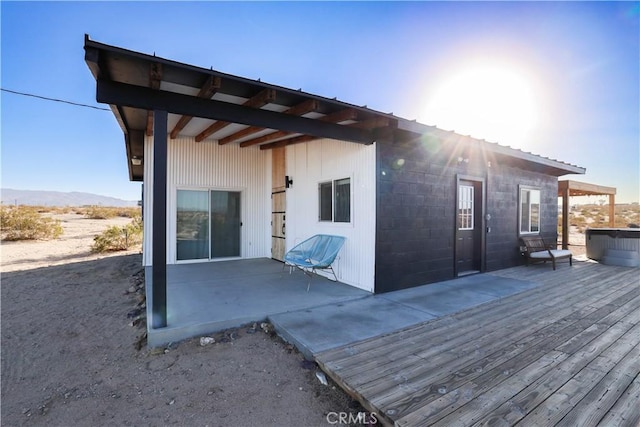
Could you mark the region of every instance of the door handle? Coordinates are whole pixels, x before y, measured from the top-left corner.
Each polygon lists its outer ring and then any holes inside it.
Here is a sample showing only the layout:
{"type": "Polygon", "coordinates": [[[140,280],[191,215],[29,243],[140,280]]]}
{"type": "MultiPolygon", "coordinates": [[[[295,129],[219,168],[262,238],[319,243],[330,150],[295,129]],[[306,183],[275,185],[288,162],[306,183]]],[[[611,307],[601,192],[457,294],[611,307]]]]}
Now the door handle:
{"type": "Polygon", "coordinates": [[[283,223],[282,228],[282,234],[284,237],[285,233],[285,223],[283,223]]]}

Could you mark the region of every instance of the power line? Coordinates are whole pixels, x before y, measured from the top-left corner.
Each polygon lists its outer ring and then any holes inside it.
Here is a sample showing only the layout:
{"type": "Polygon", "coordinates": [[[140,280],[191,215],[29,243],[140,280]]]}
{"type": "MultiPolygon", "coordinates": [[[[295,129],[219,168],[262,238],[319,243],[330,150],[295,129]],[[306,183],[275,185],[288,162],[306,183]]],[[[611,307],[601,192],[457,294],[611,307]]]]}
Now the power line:
{"type": "Polygon", "coordinates": [[[78,103],[70,101],[47,97],[33,94],[25,93],[4,88],[0,88],[1,91],[29,97],[32,97],[49,101],[64,103],[76,106],[84,107],[98,110],[107,111],[112,111],[107,108],[98,107],[90,105],[78,103]]]}

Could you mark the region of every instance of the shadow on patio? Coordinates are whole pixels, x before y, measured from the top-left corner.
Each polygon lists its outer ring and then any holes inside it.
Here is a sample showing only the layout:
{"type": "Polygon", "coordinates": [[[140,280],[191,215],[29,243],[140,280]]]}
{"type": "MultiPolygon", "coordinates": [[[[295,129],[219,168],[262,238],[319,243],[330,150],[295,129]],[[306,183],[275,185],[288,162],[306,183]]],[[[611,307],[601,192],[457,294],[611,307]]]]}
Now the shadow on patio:
{"type": "MultiPolygon", "coordinates": [[[[307,293],[308,277],[299,271],[293,271],[290,275],[288,268],[283,270],[282,263],[269,259],[257,259],[173,265],[167,265],[167,327],[159,329],[148,328],[148,345],[153,347],[200,335],[208,334],[252,322],[265,320],[270,315],[363,298],[372,294],[342,283],[333,282],[321,277],[314,277],[307,293]]],[[[151,295],[151,267],[147,267],[145,272],[147,295],[151,295]]],[[[148,324],[151,325],[151,298],[148,298],[148,324]]]]}

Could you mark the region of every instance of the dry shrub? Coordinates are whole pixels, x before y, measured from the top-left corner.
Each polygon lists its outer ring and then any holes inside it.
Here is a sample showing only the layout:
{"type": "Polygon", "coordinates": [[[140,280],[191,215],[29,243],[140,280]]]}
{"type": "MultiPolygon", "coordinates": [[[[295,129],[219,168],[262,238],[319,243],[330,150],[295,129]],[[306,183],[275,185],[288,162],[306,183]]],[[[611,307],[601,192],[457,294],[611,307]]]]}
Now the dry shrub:
{"type": "Polygon", "coordinates": [[[116,214],[113,208],[108,207],[96,206],[90,206],[85,211],[85,216],[90,219],[108,219],[116,217],[116,214]]]}
{"type": "Polygon", "coordinates": [[[140,208],[136,207],[114,207],[94,206],[90,206],[76,212],[83,213],[87,218],[94,219],[108,219],[117,217],[134,218],[140,215],[140,208]]]}
{"type": "Polygon", "coordinates": [[[12,241],[23,240],[55,239],[61,236],[63,232],[61,222],[41,215],[38,208],[26,206],[10,207],[3,206],[0,211],[0,227],[4,235],[3,240],[8,240],[12,241]]]}
{"type": "Polygon", "coordinates": [[[117,213],[116,214],[120,217],[130,218],[134,218],[141,216],[141,209],[138,207],[119,207],[121,208],[116,208],[117,213]]]}
{"type": "MultiPolygon", "coordinates": [[[[579,232],[584,233],[587,228],[609,228],[609,205],[604,205],[588,205],[582,206],[578,209],[574,208],[570,213],[569,221],[571,225],[576,226],[579,232]]],[[[619,228],[625,228],[640,223],[640,205],[635,204],[616,204],[615,208],[614,227],[619,228]]]]}
{"type": "Polygon", "coordinates": [[[73,208],[68,206],[43,206],[37,205],[39,206],[28,206],[34,209],[39,213],[58,214],[66,214],[71,213],[73,212],[73,208]]]}
{"type": "Polygon", "coordinates": [[[127,250],[136,245],[140,245],[142,241],[143,225],[141,217],[137,216],[130,223],[124,226],[112,226],[108,228],[101,234],[94,237],[94,242],[91,248],[92,251],[99,253],[103,252],[127,250]]]}

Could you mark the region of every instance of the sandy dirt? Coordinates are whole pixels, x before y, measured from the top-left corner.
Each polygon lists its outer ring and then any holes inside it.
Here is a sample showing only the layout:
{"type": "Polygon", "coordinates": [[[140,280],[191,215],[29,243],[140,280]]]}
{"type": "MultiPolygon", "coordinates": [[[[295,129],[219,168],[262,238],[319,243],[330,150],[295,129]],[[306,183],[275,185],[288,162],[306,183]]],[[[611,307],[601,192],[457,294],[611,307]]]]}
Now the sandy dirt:
{"type": "Polygon", "coordinates": [[[216,343],[201,347],[199,339],[188,340],[163,349],[137,351],[133,345],[144,330],[132,325],[127,315],[136,306],[136,296],[127,292],[132,283],[132,277],[141,270],[141,257],[138,251],[105,255],[91,254],[89,249],[94,236],[112,224],[124,225],[129,219],[92,220],[73,214],[55,216],[62,220],[65,233],[59,240],[40,242],[3,242],[1,248],[1,426],[143,426],[147,425],[214,426],[328,426],[327,415],[333,412],[357,413],[364,410],[332,383],[323,386],[315,376],[317,368],[289,345],[259,330],[255,333],[245,328],[214,335],[216,343]]]}

